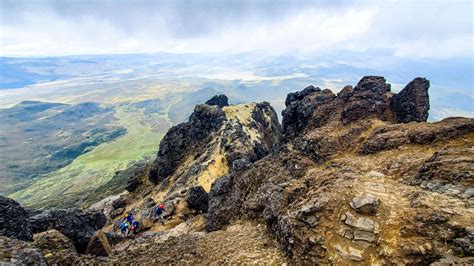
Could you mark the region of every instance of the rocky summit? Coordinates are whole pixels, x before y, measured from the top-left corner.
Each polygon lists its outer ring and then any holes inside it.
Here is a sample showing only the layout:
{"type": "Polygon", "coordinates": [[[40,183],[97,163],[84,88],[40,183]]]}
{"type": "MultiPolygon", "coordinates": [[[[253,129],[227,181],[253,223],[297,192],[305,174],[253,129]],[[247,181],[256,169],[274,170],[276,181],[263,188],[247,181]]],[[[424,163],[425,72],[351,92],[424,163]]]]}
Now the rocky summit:
{"type": "Polygon", "coordinates": [[[472,265],[474,259],[474,118],[453,117],[432,123],[427,122],[429,107],[429,80],[417,77],[396,94],[384,77],[366,76],[354,86],[346,86],[337,93],[313,86],[287,95],[281,126],[274,110],[268,102],[229,105],[226,95],[215,96],[204,104],[197,105],[187,122],[172,127],[162,140],[156,158],[130,179],[126,192],[103,200],[87,210],[69,209],[54,210],[30,216],[17,202],[1,197],[0,219],[4,220],[0,238],[0,262],[51,264],[75,263],[110,264],[118,263],[155,264],[256,264],[406,265],[472,265]],[[140,233],[127,237],[117,234],[119,223],[125,213],[132,213],[142,224],[140,233]],[[157,204],[162,204],[164,223],[157,222],[152,212],[157,204]],[[15,225],[8,219],[17,214],[21,222],[15,225]]]}

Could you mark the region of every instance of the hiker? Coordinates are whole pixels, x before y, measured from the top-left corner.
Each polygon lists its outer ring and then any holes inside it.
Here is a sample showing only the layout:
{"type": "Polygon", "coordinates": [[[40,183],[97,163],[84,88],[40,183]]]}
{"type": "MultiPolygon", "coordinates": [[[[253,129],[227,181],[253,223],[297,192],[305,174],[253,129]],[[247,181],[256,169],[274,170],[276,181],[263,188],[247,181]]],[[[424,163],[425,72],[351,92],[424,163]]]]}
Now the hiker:
{"type": "Polygon", "coordinates": [[[131,226],[131,224],[134,219],[134,217],[132,213],[131,212],[127,212],[124,217],[121,221],[123,222],[125,221],[129,223],[131,226]]]}
{"type": "Polygon", "coordinates": [[[124,237],[127,237],[130,230],[129,229],[129,224],[125,221],[121,223],[119,227],[120,231],[124,237]]]}
{"type": "Polygon", "coordinates": [[[154,215],[154,220],[156,221],[158,218],[163,226],[164,225],[164,221],[163,214],[164,208],[163,204],[159,204],[159,205],[155,207],[153,211],[154,215]]]}
{"type": "Polygon", "coordinates": [[[138,220],[134,220],[132,223],[131,232],[135,234],[139,233],[140,229],[140,224],[138,220]]]}

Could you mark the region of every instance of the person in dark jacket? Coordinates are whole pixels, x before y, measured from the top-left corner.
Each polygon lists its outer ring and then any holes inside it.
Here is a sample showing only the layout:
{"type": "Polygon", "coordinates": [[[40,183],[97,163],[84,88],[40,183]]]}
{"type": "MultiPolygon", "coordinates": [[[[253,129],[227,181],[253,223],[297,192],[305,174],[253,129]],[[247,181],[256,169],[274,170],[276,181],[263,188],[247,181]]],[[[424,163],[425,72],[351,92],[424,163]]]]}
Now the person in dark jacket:
{"type": "Polygon", "coordinates": [[[154,216],[154,220],[156,221],[157,219],[160,220],[161,224],[164,225],[164,221],[163,214],[164,208],[163,204],[160,204],[154,208],[153,212],[154,216]]]}

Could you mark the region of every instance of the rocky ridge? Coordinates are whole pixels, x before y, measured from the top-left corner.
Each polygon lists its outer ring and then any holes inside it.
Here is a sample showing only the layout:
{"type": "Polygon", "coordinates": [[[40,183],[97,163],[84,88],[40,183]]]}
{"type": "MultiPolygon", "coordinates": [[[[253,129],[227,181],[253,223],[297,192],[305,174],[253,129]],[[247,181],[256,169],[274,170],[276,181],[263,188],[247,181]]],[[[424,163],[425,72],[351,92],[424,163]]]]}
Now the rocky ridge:
{"type": "MultiPolygon", "coordinates": [[[[86,215],[74,213],[72,220],[79,220],[92,228],[87,234],[88,240],[86,250],[99,250],[93,255],[73,255],[73,261],[100,263],[158,263],[152,254],[165,252],[171,256],[164,263],[247,263],[252,261],[261,263],[368,264],[430,264],[437,265],[473,263],[474,223],[473,172],[474,118],[450,118],[434,123],[426,123],[429,107],[429,80],[416,78],[397,94],[391,93],[391,87],[383,77],[366,76],[355,87],[346,86],[338,94],[312,86],[288,95],[281,128],[269,103],[229,105],[227,97],[220,95],[196,107],[188,122],[173,127],[162,140],[156,160],[130,181],[129,191],[99,206],[107,212],[108,220],[101,232],[101,214],[91,224],[86,215]],[[134,212],[140,219],[146,232],[131,239],[121,239],[106,231],[114,231],[118,217],[126,211],[134,212]],[[150,211],[159,201],[165,204],[165,226],[153,223],[150,211]],[[207,257],[200,256],[207,252],[212,254],[207,257]]],[[[48,241],[69,246],[67,239],[78,249],[77,241],[59,226],[50,225],[43,229],[57,229],[35,235],[36,248],[25,242],[15,243],[24,254],[47,252],[41,243],[48,241]]],[[[45,263],[58,262],[58,256],[52,255],[45,263]]],[[[12,248],[0,240],[0,245],[8,250],[12,248]]]]}

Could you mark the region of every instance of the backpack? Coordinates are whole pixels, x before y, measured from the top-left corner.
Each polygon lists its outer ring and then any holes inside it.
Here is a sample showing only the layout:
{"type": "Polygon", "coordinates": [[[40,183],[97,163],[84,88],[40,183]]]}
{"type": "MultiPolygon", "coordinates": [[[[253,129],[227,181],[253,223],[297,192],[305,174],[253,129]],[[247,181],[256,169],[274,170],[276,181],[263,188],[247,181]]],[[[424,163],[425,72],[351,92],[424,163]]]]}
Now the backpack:
{"type": "Polygon", "coordinates": [[[158,206],[156,206],[154,212],[155,215],[161,215],[163,211],[163,209],[162,209],[158,206]]]}

